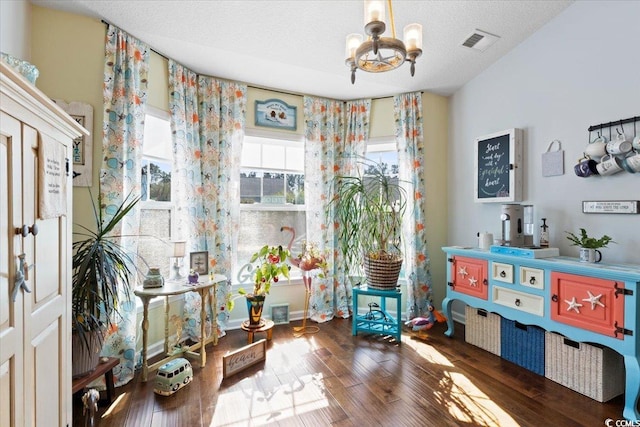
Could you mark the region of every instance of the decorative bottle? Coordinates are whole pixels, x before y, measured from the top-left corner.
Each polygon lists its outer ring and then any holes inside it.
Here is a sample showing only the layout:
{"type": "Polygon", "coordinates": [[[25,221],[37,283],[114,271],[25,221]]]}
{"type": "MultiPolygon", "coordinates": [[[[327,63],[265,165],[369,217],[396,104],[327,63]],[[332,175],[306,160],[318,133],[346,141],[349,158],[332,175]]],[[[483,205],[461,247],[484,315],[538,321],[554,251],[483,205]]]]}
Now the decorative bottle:
{"type": "Polygon", "coordinates": [[[539,246],[543,248],[548,248],[549,246],[549,230],[548,232],[549,227],[546,223],[546,218],[541,218],[541,219],[543,223],[541,227],[540,238],[540,242],[539,246]]]}

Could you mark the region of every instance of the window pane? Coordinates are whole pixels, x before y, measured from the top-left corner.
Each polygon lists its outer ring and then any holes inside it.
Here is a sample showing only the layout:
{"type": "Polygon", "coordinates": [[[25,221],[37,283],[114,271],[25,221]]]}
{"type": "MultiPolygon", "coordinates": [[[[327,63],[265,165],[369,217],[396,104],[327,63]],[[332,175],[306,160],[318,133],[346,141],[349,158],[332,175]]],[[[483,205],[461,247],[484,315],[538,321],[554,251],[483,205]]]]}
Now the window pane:
{"type": "Polygon", "coordinates": [[[138,254],[145,262],[138,260],[138,266],[141,271],[146,273],[147,267],[144,262],[150,267],[159,267],[164,278],[169,277],[169,246],[164,243],[170,241],[171,219],[171,209],[143,209],[140,210],[140,234],[138,246],[138,254]]]}
{"type": "Polygon", "coordinates": [[[273,145],[263,145],[263,151],[262,166],[267,167],[273,169],[285,169],[285,147],[281,146],[273,145]]]}
{"type": "Polygon", "coordinates": [[[156,201],[171,201],[171,166],[170,162],[159,160],[153,160],[149,162],[149,199],[156,201]]]}
{"type": "Polygon", "coordinates": [[[244,142],[242,149],[242,166],[247,167],[261,167],[261,144],[250,143],[244,142]]]}
{"type": "Polygon", "coordinates": [[[171,138],[170,121],[167,119],[163,119],[146,113],[145,118],[143,151],[144,155],[158,158],[171,159],[171,138]]]}
{"type": "MultiPolygon", "coordinates": [[[[252,254],[265,245],[273,246],[282,245],[285,247],[289,244],[291,233],[280,231],[281,227],[286,226],[292,227],[297,231],[296,241],[292,249],[292,254],[298,254],[300,251],[300,242],[305,239],[306,221],[306,211],[268,211],[242,210],[240,216],[240,222],[241,226],[238,240],[237,263],[238,266],[234,275],[242,284],[242,279],[237,276],[242,266],[249,263],[252,254]]],[[[297,273],[293,269],[291,273],[297,273]]]]}

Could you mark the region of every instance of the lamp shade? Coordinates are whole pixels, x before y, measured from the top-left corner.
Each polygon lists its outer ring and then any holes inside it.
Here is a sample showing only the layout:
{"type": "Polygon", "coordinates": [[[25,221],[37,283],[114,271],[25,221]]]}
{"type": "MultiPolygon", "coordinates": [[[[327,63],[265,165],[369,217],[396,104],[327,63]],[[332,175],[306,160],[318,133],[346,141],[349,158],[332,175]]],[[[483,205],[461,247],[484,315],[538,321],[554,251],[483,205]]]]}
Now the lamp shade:
{"type": "Polygon", "coordinates": [[[364,0],[364,23],[365,27],[368,23],[377,21],[381,22],[385,22],[385,2],[381,0],[364,0]]]}
{"type": "Polygon", "coordinates": [[[407,51],[418,50],[416,49],[422,50],[422,25],[415,23],[408,25],[404,27],[403,35],[405,46],[407,51]]]}
{"type": "Polygon", "coordinates": [[[186,248],[186,241],[173,241],[172,243],[171,241],[172,247],[172,257],[183,257],[185,256],[186,248]]]}
{"type": "Polygon", "coordinates": [[[345,56],[346,60],[355,60],[355,54],[357,49],[361,44],[363,40],[363,36],[361,34],[353,33],[346,36],[346,45],[345,56]]]}

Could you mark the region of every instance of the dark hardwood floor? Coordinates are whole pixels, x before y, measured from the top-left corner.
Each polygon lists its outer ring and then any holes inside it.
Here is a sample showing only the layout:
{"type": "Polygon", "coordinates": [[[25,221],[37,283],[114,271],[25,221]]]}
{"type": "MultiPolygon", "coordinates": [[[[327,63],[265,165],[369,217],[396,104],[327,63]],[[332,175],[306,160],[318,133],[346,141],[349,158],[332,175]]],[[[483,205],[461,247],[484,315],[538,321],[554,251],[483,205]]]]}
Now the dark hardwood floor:
{"type": "MultiPolygon", "coordinates": [[[[266,361],[222,381],[222,355],[246,345],[247,333],[240,330],[229,331],[216,347],[208,346],[206,367],[201,368],[193,361],[194,381],[170,397],[154,395],[152,378],[148,383],[141,382],[139,375],[127,385],[116,389],[117,398],[110,407],[100,407],[98,426],[186,426],[190,427],[233,426],[477,426],[604,426],[607,418],[615,420],[622,417],[623,400],[621,396],[607,403],[599,403],[471,345],[464,343],[464,326],[457,325],[456,336],[450,339],[444,336],[445,324],[439,324],[422,336],[405,329],[401,344],[377,335],[351,335],[351,320],[337,319],[320,326],[320,333],[293,338],[292,328],[301,322],[275,326],[272,341],[268,342],[266,361]]],[[[82,425],[80,405],[74,404],[74,425],[82,425]]]]}

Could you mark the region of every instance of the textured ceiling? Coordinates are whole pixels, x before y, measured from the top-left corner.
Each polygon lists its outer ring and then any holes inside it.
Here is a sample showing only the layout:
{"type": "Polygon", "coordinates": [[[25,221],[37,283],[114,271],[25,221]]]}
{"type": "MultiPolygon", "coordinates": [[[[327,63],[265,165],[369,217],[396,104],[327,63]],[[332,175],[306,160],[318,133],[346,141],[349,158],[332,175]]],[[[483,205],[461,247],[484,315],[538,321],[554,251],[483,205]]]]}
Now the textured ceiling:
{"type": "Polygon", "coordinates": [[[416,21],[423,25],[423,55],[417,60],[415,77],[411,77],[408,63],[391,72],[376,74],[357,71],[355,85],[350,84],[350,72],[344,64],[345,38],[348,33],[363,32],[363,1],[301,0],[192,1],[30,0],[35,5],[67,11],[108,21],[142,40],[158,52],[174,59],[199,73],[248,83],[253,86],[340,99],[379,97],[410,91],[425,90],[444,95],[450,95],[528,37],[572,3],[568,0],[495,1],[394,1],[393,6],[398,36],[402,38],[402,27],[416,21]],[[459,46],[476,29],[498,35],[500,39],[484,53],[459,46]]]}

